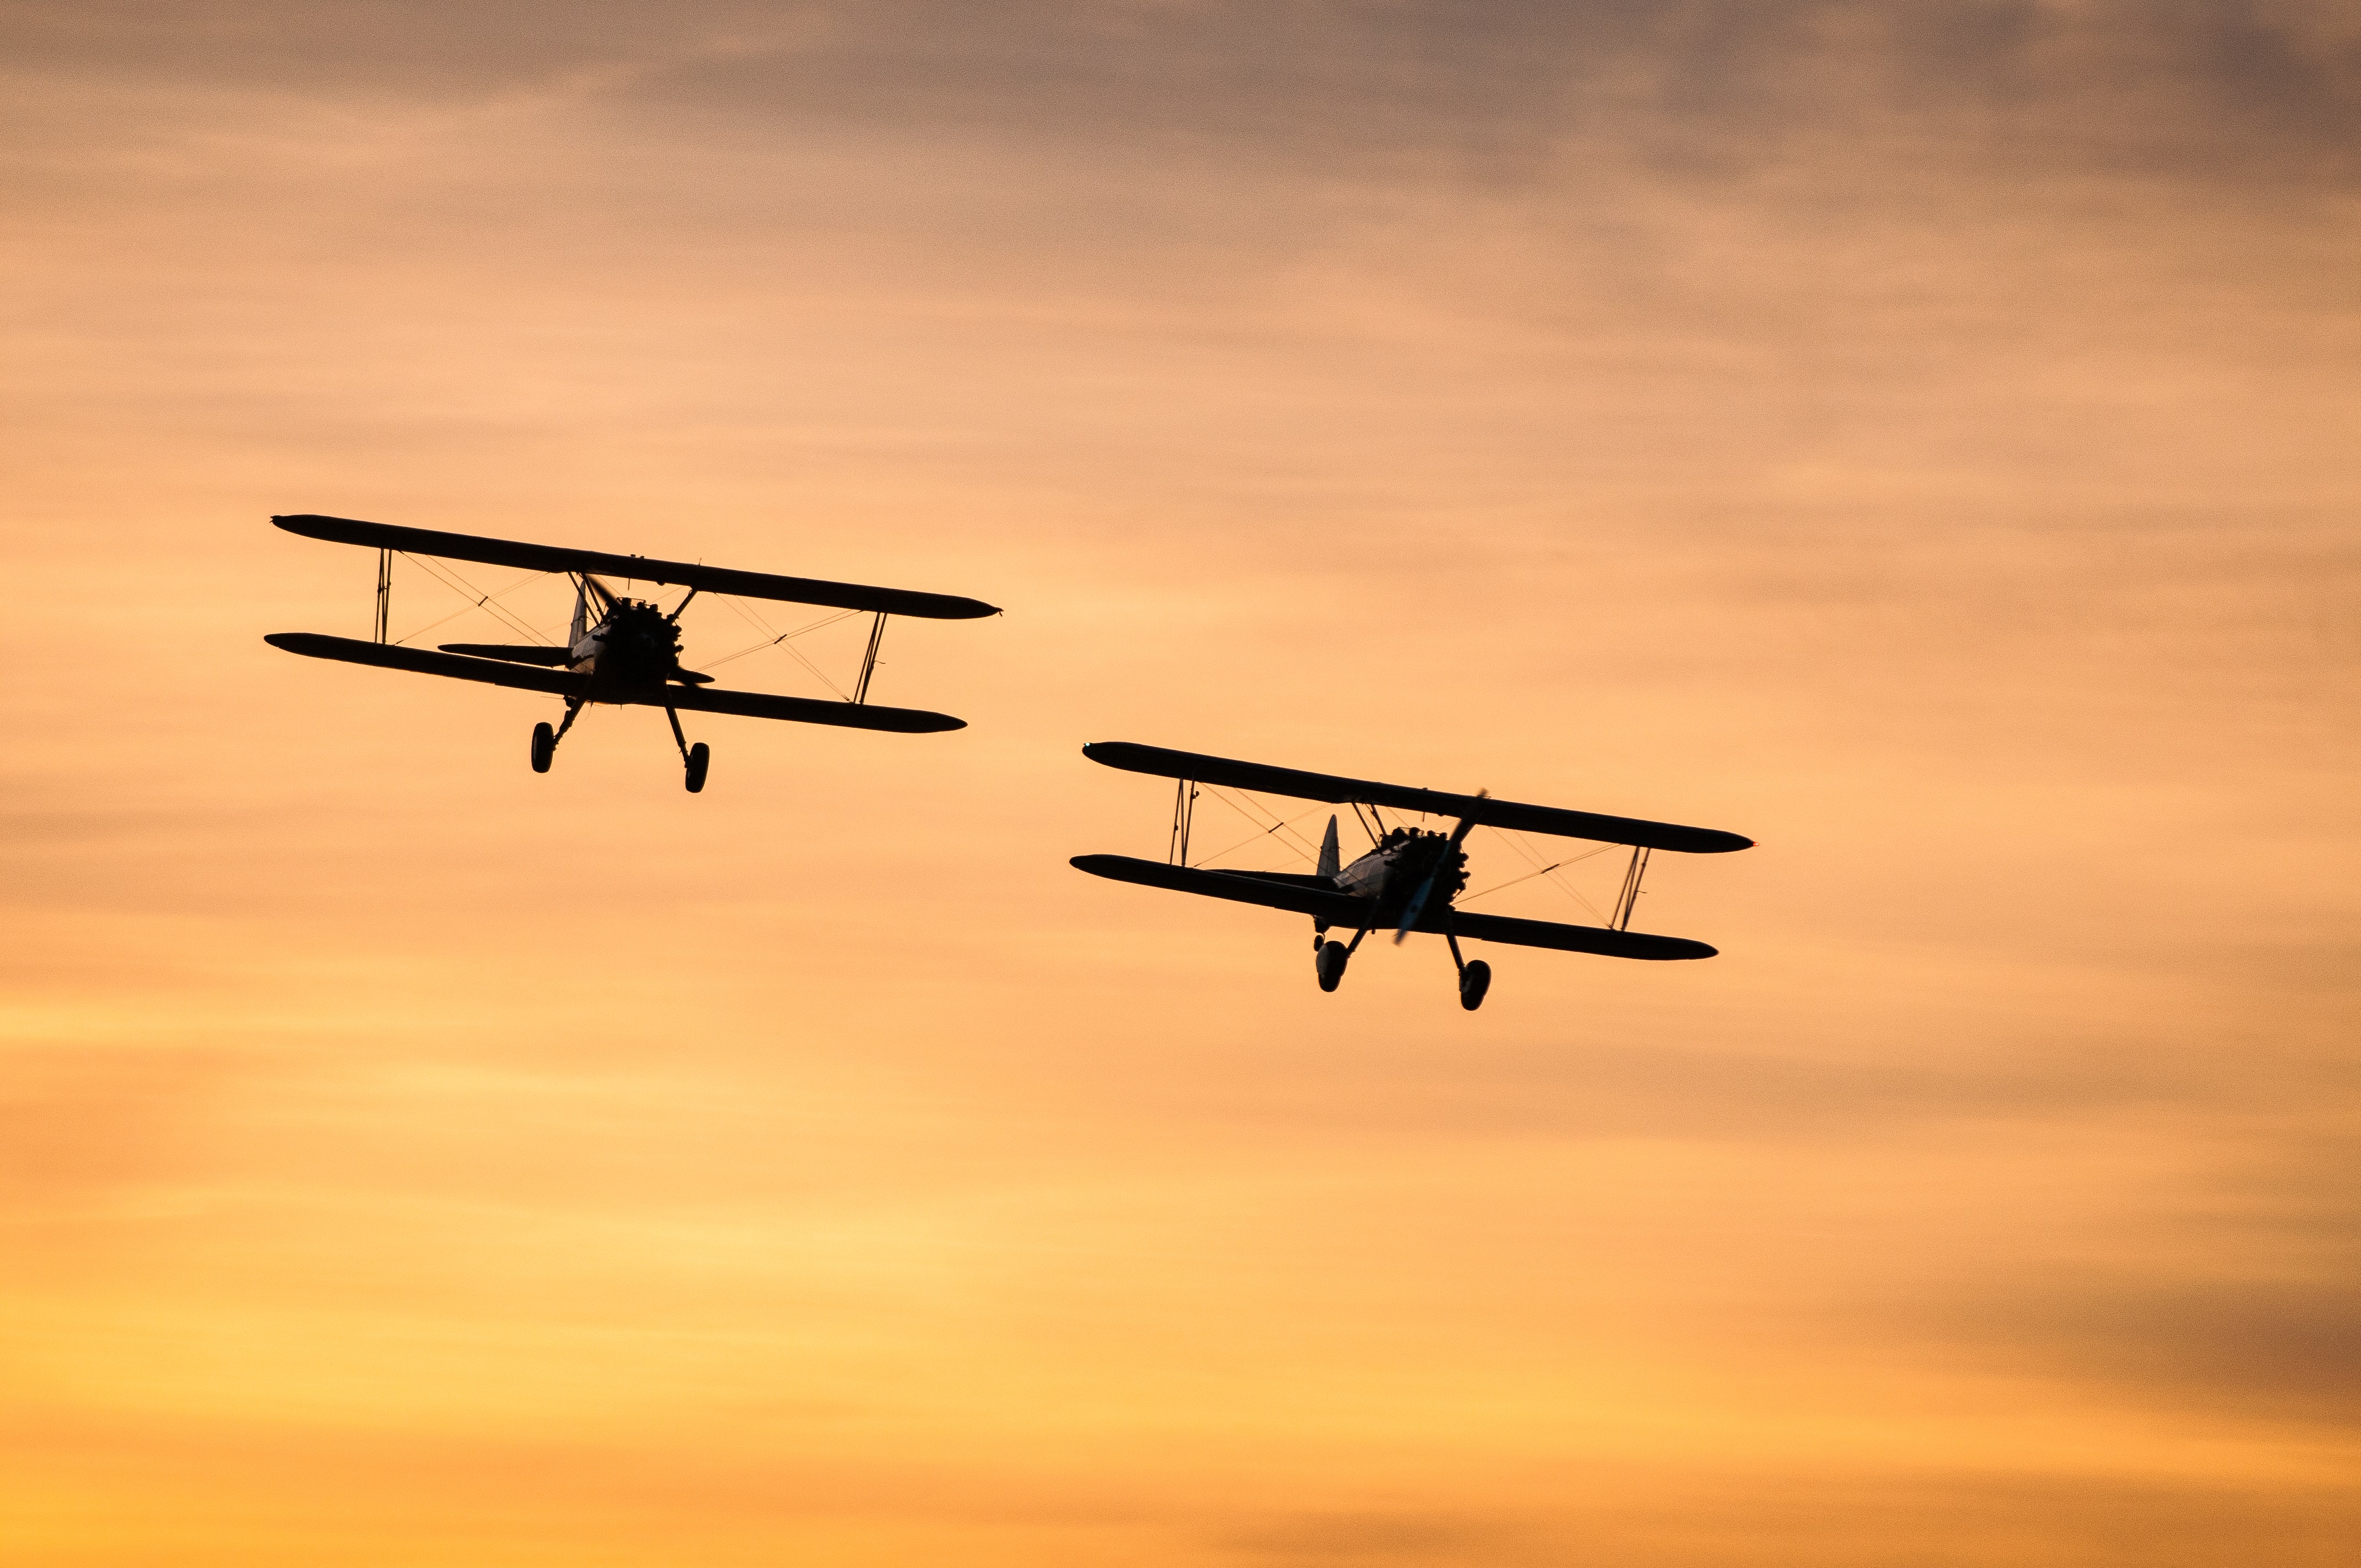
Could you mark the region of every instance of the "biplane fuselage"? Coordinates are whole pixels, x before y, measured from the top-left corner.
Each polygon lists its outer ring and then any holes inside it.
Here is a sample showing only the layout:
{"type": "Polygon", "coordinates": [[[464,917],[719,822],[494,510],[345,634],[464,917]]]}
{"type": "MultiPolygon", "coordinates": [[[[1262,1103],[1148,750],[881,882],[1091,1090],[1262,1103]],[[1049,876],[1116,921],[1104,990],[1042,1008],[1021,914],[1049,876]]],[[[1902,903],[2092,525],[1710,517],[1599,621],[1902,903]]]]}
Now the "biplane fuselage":
{"type": "Polygon", "coordinates": [[[1367,904],[1374,927],[1386,929],[1398,924],[1419,887],[1447,856],[1455,861],[1438,876],[1436,892],[1455,894],[1465,886],[1466,852],[1450,844],[1447,835],[1396,828],[1369,850],[1333,874],[1338,890],[1367,904]]]}
{"type": "Polygon", "coordinates": [[[588,585],[578,600],[566,668],[587,678],[584,699],[590,702],[645,702],[650,693],[659,693],[667,683],[685,680],[700,683],[710,678],[680,668],[681,640],[676,625],[655,604],[615,598],[596,625],[587,625],[588,585]]]}

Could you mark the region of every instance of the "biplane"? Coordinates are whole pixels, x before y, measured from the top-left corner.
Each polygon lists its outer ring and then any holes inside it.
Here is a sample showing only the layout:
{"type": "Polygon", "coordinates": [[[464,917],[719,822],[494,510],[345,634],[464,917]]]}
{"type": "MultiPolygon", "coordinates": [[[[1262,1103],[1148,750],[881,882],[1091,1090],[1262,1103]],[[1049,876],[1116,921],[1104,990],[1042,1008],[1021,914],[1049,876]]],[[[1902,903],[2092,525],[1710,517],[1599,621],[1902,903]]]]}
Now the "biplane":
{"type": "Polygon", "coordinates": [[[909,733],[961,729],[965,721],[940,713],[869,704],[867,697],[888,615],[974,620],[1000,610],[974,598],[781,576],[305,514],[273,517],[276,527],[310,538],[375,548],[379,552],[375,641],[306,632],[271,634],[265,641],[298,654],[556,695],[566,704],[560,724],[538,723],[532,733],[531,762],[534,773],[548,772],[558,744],[585,708],[595,704],[662,707],[684,763],[686,790],[702,791],[711,759],[707,742],[687,743],[678,714],[686,710],[909,733]],[[794,602],[874,614],[864,660],[852,696],[838,701],[715,688],[712,676],[683,667],[679,616],[699,593],[794,602]],[[392,557],[396,553],[566,575],[577,589],[571,625],[563,645],[445,643],[430,652],[387,641],[392,557]],[[686,587],[690,592],[670,610],[619,593],[602,578],[686,587]]]}
{"type": "Polygon", "coordinates": [[[1471,1012],[1481,1005],[1492,979],[1488,963],[1462,956],[1461,938],[1648,960],[1705,959],[1718,951],[1705,942],[1628,929],[1652,852],[1723,853],[1750,848],[1753,840],[1724,831],[1401,786],[1124,742],[1100,742],[1084,746],[1083,755],[1106,766],[1176,780],[1172,839],[1166,862],[1106,854],[1076,856],[1070,863],[1093,875],[1307,915],[1312,919],[1316,980],[1323,992],[1337,990],[1350,958],[1372,930],[1394,930],[1397,946],[1412,930],[1442,934],[1456,967],[1461,1004],[1471,1012]],[[1594,927],[1494,916],[1454,907],[1466,885],[1465,841],[1477,825],[1631,846],[1633,850],[1608,927],[1594,927]],[[1347,865],[1341,863],[1337,816],[1331,815],[1313,873],[1217,870],[1187,864],[1191,820],[1200,784],[1259,791],[1323,803],[1349,805],[1372,847],[1347,865]],[[1459,819],[1449,833],[1385,823],[1381,809],[1459,819]],[[1328,938],[1331,929],[1353,931],[1349,944],[1328,938]]]}

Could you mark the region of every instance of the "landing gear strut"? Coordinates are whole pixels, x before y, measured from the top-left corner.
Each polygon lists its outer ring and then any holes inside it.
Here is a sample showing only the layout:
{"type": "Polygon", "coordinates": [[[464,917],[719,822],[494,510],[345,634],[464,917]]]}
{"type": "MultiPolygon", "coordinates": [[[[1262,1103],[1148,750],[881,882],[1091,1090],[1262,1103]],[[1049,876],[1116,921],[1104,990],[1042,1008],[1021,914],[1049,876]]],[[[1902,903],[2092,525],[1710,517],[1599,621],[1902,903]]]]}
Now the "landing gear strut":
{"type": "Polygon", "coordinates": [[[1334,992],[1341,982],[1348,959],[1367,934],[1367,927],[1357,930],[1350,945],[1323,939],[1325,926],[1315,931],[1315,975],[1323,992],[1334,992]]]}
{"type": "Polygon", "coordinates": [[[689,793],[700,793],[705,784],[710,759],[708,745],[701,741],[692,746],[686,742],[675,709],[668,706],[665,710],[676,744],[680,750],[685,766],[685,786],[689,793]]]}
{"type": "Polygon", "coordinates": [[[1455,936],[1446,920],[1444,931],[1449,948],[1458,971],[1458,986],[1462,1008],[1471,1012],[1479,1008],[1488,990],[1491,975],[1489,964],[1483,960],[1467,961],[1463,959],[1455,936]]]}
{"type": "Polygon", "coordinates": [[[546,773],[550,769],[557,745],[580,712],[584,705],[569,700],[566,717],[555,729],[545,721],[536,725],[533,732],[531,758],[533,770],[537,773],[546,773]]]}

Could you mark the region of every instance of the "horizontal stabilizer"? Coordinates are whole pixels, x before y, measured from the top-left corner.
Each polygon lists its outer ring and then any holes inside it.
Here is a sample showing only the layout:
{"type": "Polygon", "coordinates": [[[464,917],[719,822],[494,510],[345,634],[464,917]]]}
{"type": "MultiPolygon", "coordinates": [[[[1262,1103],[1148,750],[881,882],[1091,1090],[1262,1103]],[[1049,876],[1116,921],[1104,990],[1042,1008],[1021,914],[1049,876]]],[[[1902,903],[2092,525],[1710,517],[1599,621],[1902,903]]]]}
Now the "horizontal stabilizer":
{"type": "Polygon", "coordinates": [[[566,671],[533,668],[505,662],[313,633],[281,633],[267,635],[264,641],[274,647],[305,656],[443,676],[578,698],[587,692],[589,677],[566,671]]]}
{"type": "Polygon", "coordinates": [[[1365,901],[1333,887],[1313,885],[1327,880],[1294,875],[1214,871],[1121,856],[1102,854],[1073,857],[1069,863],[1091,874],[1115,880],[1305,914],[1333,925],[1357,926],[1365,901]]]}
{"type": "Polygon", "coordinates": [[[438,645],[442,652],[471,657],[563,668],[572,662],[572,652],[569,648],[527,645],[450,643],[438,645]]]}
{"type": "Polygon", "coordinates": [[[1001,613],[996,607],[968,598],[789,576],[510,541],[311,514],[274,516],[273,524],[291,532],[326,541],[536,571],[598,574],[620,579],[687,587],[714,593],[930,619],[974,619],[1001,613]]]}
{"type": "MultiPolygon", "coordinates": [[[[1295,874],[1211,871],[1115,855],[1083,855],[1070,861],[1077,869],[1105,878],[1308,915],[1334,927],[1356,930],[1367,916],[1367,904],[1359,897],[1319,886],[1325,879],[1295,874]]],[[[1706,943],[1685,938],[1584,926],[1567,925],[1430,907],[1413,929],[1441,934],[1447,917],[1455,935],[1463,938],[1646,960],[1696,959],[1716,956],[1717,949],[1706,943]]],[[[1393,921],[1371,921],[1370,929],[1391,929],[1393,921]]]]}
{"type": "Polygon", "coordinates": [[[1125,742],[1098,742],[1083,746],[1084,755],[1104,765],[1144,773],[1335,804],[1354,802],[1470,821],[1485,826],[1681,852],[1718,854],[1750,848],[1753,841],[1736,833],[1354,779],[1125,742]]]}
{"type": "MultiPolygon", "coordinates": [[[[963,719],[928,711],[783,696],[666,685],[618,691],[599,690],[593,700],[619,705],[639,705],[905,733],[941,731],[964,728],[963,719]]],[[[539,669],[512,663],[311,633],[278,633],[264,638],[272,646],[306,656],[444,676],[582,699],[592,697],[592,676],[569,671],[539,669]]]]}

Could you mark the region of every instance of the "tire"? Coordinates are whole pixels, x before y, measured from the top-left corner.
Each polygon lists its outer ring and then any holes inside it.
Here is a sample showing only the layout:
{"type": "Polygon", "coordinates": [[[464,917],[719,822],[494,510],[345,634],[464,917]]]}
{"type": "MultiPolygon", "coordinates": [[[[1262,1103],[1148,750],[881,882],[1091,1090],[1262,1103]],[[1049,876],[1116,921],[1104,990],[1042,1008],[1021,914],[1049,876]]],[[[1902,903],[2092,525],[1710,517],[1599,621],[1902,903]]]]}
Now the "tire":
{"type": "Polygon", "coordinates": [[[686,762],[685,784],[688,793],[700,793],[705,784],[709,765],[710,754],[708,744],[700,741],[691,747],[686,762]]]}
{"type": "Polygon", "coordinates": [[[1320,948],[1315,958],[1315,971],[1320,989],[1324,992],[1334,992],[1342,981],[1348,952],[1344,944],[1329,940],[1320,948]]]}
{"type": "Polygon", "coordinates": [[[1488,963],[1482,960],[1474,960],[1466,964],[1461,974],[1459,984],[1461,1004],[1465,1010],[1472,1012],[1479,1008],[1488,990],[1492,973],[1488,963]]]}
{"type": "Polygon", "coordinates": [[[551,768],[556,740],[553,727],[545,721],[536,725],[533,733],[531,758],[533,771],[538,773],[546,773],[551,768]]]}

